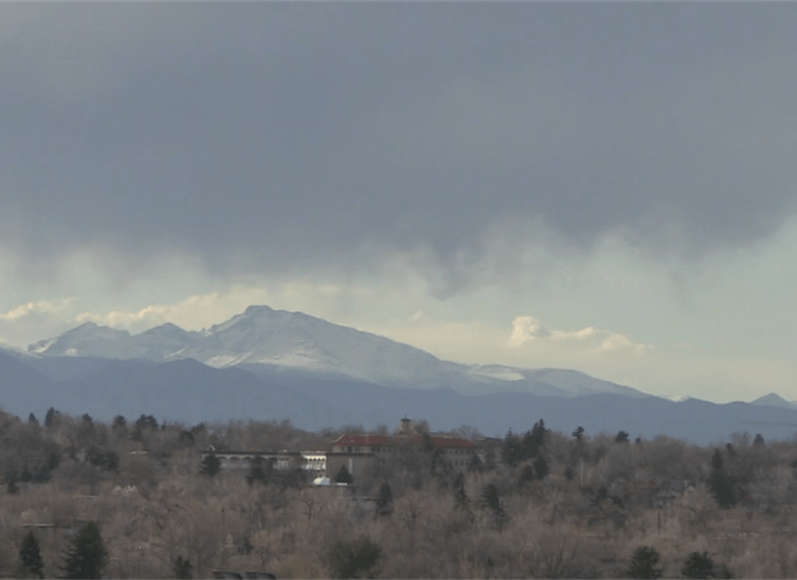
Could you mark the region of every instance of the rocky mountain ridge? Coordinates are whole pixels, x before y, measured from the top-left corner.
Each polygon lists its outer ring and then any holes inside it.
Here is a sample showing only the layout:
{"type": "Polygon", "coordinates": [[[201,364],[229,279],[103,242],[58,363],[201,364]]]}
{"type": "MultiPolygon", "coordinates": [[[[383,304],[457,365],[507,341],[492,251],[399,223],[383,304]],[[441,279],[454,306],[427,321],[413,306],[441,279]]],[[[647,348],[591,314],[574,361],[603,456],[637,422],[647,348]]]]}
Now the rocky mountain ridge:
{"type": "Polygon", "coordinates": [[[169,322],[133,336],[129,332],[86,323],[56,337],[30,345],[27,354],[36,358],[83,357],[124,360],[141,359],[159,363],[178,360],[192,359],[215,368],[242,366],[255,374],[270,373],[274,367],[304,371],[320,375],[368,382],[383,386],[419,388],[450,388],[462,394],[475,395],[497,392],[524,392],[548,396],[572,397],[600,393],[609,393],[635,397],[647,396],[643,392],[571,370],[518,368],[501,365],[468,365],[444,361],[420,349],[373,334],[336,324],[298,312],[275,310],[267,306],[250,306],[245,312],[203,331],[187,331],[169,322]]]}

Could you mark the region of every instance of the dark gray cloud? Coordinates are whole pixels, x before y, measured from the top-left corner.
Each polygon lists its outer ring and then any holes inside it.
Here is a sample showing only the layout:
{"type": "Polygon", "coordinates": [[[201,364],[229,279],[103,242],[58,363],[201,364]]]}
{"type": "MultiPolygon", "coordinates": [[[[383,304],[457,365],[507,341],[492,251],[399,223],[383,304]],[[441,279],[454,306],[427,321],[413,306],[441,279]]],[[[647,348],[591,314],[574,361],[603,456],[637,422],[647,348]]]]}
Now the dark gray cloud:
{"type": "Polygon", "coordinates": [[[199,253],[213,271],[357,266],[365,257],[426,247],[450,271],[480,256],[484,234],[502,223],[541,223],[577,247],[587,248],[604,233],[618,232],[644,247],[692,254],[754,242],[774,232],[795,210],[797,118],[797,5],[623,4],[266,4],[126,4],[7,5],[0,7],[0,127],[0,243],[44,263],[80,246],[118,251],[129,265],[146,261],[166,248],[199,253]]]}

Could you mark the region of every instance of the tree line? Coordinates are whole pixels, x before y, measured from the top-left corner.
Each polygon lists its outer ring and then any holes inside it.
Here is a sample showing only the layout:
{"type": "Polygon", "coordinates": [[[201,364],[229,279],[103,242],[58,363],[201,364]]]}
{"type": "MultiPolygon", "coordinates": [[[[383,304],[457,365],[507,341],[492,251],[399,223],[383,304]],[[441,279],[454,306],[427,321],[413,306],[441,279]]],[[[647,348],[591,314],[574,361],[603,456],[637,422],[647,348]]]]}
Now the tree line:
{"type": "Polygon", "coordinates": [[[19,577],[126,577],[175,578],[210,577],[213,570],[270,572],[280,578],[431,577],[658,578],[797,577],[797,523],[792,507],[797,499],[797,442],[767,440],[742,433],[707,448],[670,438],[634,439],[623,429],[614,434],[591,434],[575,424],[571,434],[548,430],[542,418],[530,418],[528,430],[490,439],[465,426],[453,434],[471,439],[479,450],[468,466],[453,466],[432,447],[388,465],[374,463],[370,471],[353,477],[345,467],[331,477],[350,486],[314,487],[302,470],[277,470],[267,462],[256,461],[246,470],[223,470],[206,450],[285,450],[323,449],[341,433],[366,433],[359,425],[313,433],[297,429],[288,422],[235,421],[222,424],[186,425],[162,422],[149,414],[129,419],[119,416],[109,423],[49,410],[41,422],[32,414],[27,421],[0,411],[0,472],[4,476],[0,512],[0,575],[19,577]]]}

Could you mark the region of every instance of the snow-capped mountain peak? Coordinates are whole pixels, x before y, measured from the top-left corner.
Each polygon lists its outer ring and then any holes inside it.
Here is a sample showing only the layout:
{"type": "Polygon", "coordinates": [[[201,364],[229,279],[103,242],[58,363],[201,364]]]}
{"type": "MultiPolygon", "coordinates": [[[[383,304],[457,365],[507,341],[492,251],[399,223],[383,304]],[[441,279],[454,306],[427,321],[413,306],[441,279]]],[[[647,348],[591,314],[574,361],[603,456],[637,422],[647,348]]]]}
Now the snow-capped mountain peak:
{"type": "Polygon", "coordinates": [[[425,388],[451,388],[465,394],[481,394],[498,391],[520,391],[552,396],[572,397],[598,393],[611,393],[632,396],[644,396],[639,391],[573,371],[550,369],[526,369],[497,365],[467,365],[443,361],[420,349],[369,333],[336,324],[299,312],[275,310],[267,306],[250,306],[242,313],[201,332],[189,332],[169,322],[132,336],[128,332],[86,323],[53,339],[39,342],[29,347],[28,353],[39,356],[83,356],[116,359],[145,359],[156,362],[190,359],[218,368],[242,365],[254,372],[280,367],[345,377],[386,386],[425,388]]]}
{"type": "Polygon", "coordinates": [[[189,332],[172,323],[164,323],[166,324],[151,328],[141,334],[148,335],[170,337],[182,337],[190,334],[189,332]]]}
{"type": "Polygon", "coordinates": [[[94,356],[104,358],[138,358],[130,355],[135,351],[135,345],[129,332],[98,325],[92,322],[87,322],[77,327],[67,331],[55,339],[40,341],[28,347],[28,352],[51,356],[94,356]]]}

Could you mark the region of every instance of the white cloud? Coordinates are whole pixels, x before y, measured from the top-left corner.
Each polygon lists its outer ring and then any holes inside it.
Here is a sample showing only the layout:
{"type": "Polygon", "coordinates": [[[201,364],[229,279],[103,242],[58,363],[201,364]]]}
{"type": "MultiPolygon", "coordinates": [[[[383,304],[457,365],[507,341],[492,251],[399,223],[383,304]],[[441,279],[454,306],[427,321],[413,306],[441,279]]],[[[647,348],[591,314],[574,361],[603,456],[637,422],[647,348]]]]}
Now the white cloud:
{"type": "Polygon", "coordinates": [[[533,316],[519,316],[514,319],[510,335],[507,340],[506,327],[483,320],[446,320],[425,314],[421,316],[412,315],[402,320],[393,319],[387,324],[373,324],[362,329],[426,350],[444,360],[469,364],[501,364],[526,368],[568,368],[580,370],[601,378],[628,383],[628,378],[637,376],[630,371],[651,367],[656,357],[643,355],[652,353],[652,346],[636,342],[623,334],[591,327],[571,331],[550,328],[533,316]]]}
{"type": "Polygon", "coordinates": [[[56,300],[49,300],[31,301],[20,305],[0,314],[0,342],[17,347],[21,347],[26,344],[39,339],[50,334],[53,329],[60,331],[66,330],[64,323],[69,317],[69,312],[77,300],[73,296],[56,300]]]}
{"type": "Polygon", "coordinates": [[[509,341],[509,346],[520,346],[529,341],[549,337],[551,334],[550,330],[534,317],[530,316],[518,316],[513,323],[513,329],[509,341]]]}
{"type": "Polygon", "coordinates": [[[168,302],[154,303],[135,309],[111,308],[79,313],[77,301],[74,297],[27,302],[0,312],[0,344],[21,347],[41,339],[55,336],[83,322],[89,321],[137,332],[170,321],[188,330],[198,330],[226,320],[253,304],[266,304],[274,308],[297,310],[341,324],[352,326],[421,348],[445,360],[466,363],[493,363],[528,368],[570,368],[657,394],[687,394],[708,399],[752,398],[762,383],[790,397],[788,389],[777,389],[776,385],[787,385],[794,368],[774,355],[763,362],[752,357],[735,360],[731,365],[723,356],[704,361],[693,342],[658,342],[656,349],[627,335],[593,326],[570,330],[553,328],[534,316],[524,315],[505,318],[502,324],[478,308],[479,301],[456,309],[420,297],[416,286],[408,290],[399,283],[388,287],[371,285],[315,283],[307,280],[295,280],[285,283],[235,286],[168,302]],[[724,384],[721,396],[711,385],[724,384]]]}
{"type": "Polygon", "coordinates": [[[85,311],[75,316],[75,323],[93,322],[100,325],[140,332],[169,321],[187,330],[199,330],[225,321],[242,312],[250,305],[266,305],[276,309],[299,311],[337,323],[359,328],[372,311],[381,316],[389,316],[389,312],[399,304],[406,308],[406,300],[400,290],[366,285],[327,283],[315,282],[307,280],[294,280],[275,284],[243,284],[204,294],[193,295],[177,302],[153,304],[134,310],[85,311]]]}
{"type": "Polygon", "coordinates": [[[3,314],[0,314],[0,320],[5,321],[16,321],[31,316],[43,314],[59,314],[66,310],[76,300],[73,296],[55,301],[48,301],[44,300],[33,302],[29,302],[16,307],[3,314]]]}
{"type": "Polygon", "coordinates": [[[238,286],[225,293],[217,292],[191,296],[177,303],[150,305],[136,311],[113,310],[103,314],[88,312],[83,312],[76,317],[76,323],[93,322],[101,325],[136,331],[140,331],[169,322],[188,330],[198,330],[226,320],[243,311],[248,305],[268,303],[269,292],[260,288],[238,286]]]}
{"type": "Polygon", "coordinates": [[[90,322],[137,333],[168,322],[173,323],[187,330],[199,330],[223,322],[244,311],[248,306],[264,304],[279,309],[300,311],[342,324],[359,327],[358,316],[371,305],[374,310],[384,312],[397,300],[396,292],[392,293],[376,287],[312,282],[304,279],[275,284],[242,284],[207,293],[191,295],[181,300],[148,304],[142,307],[129,309],[98,306],[91,310],[78,310],[77,299],[73,297],[49,301],[45,300],[28,302],[0,313],[0,341],[23,348],[32,342],[55,336],[80,324],[90,322]]]}
{"type": "Polygon", "coordinates": [[[613,352],[624,351],[642,355],[649,350],[652,346],[640,343],[636,343],[623,334],[591,327],[571,331],[561,330],[550,330],[538,320],[531,316],[517,316],[513,322],[513,328],[507,344],[512,348],[518,348],[531,343],[537,344],[542,343],[557,344],[567,348],[586,348],[596,352],[613,352]]]}

